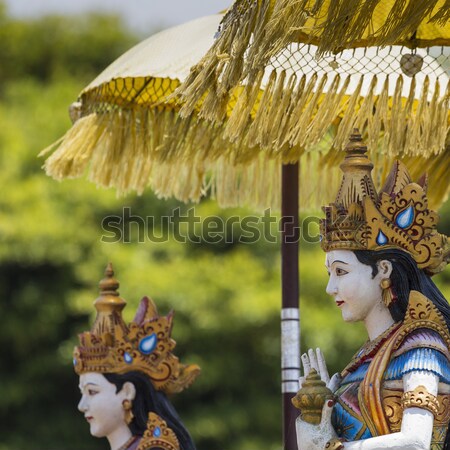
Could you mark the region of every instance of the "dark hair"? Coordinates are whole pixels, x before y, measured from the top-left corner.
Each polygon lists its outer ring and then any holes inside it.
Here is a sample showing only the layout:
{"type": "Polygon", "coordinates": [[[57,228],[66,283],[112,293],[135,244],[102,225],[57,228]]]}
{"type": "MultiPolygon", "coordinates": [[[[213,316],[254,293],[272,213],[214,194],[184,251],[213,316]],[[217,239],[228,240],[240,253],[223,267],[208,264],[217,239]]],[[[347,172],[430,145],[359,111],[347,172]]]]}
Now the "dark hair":
{"type": "Polygon", "coordinates": [[[392,264],[393,268],[390,278],[392,282],[392,286],[397,297],[397,301],[391,304],[389,309],[394,320],[397,321],[403,320],[408,306],[409,295],[411,290],[415,290],[420,292],[428,298],[437,308],[442,314],[450,331],[450,305],[429,276],[419,269],[414,259],[407,253],[401,250],[391,250],[371,251],[358,250],[354,252],[358,260],[362,263],[372,267],[372,277],[376,276],[378,272],[378,268],[377,263],[382,260],[389,260],[392,264]]]}
{"type": "Polygon", "coordinates": [[[191,437],[174,408],[164,393],[155,389],[148,376],[138,371],[131,371],[124,374],[103,374],[108,381],[116,386],[117,392],[121,390],[123,386],[126,382],[130,382],[136,387],[136,396],[133,402],[132,410],[134,417],[129,427],[133,435],[143,435],[147,427],[148,416],[149,412],[153,412],[162,418],[175,433],[180,443],[180,450],[195,450],[195,446],[191,437]]]}
{"type": "MultiPolygon", "coordinates": [[[[390,305],[389,309],[392,316],[395,321],[399,321],[404,319],[408,304],[409,295],[411,290],[415,290],[420,292],[428,298],[437,308],[442,314],[450,331],[450,305],[431,279],[423,270],[419,269],[414,259],[403,250],[392,250],[370,251],[358,250],[354,252],[358,260],[362,263],[372,267],[372,277],[376,276],[378,272],[377,262],[383,260],[389,260],[392,264],[393,268],[390,278],[392,282],[392,286],[397,297],[396,301],[390,305]]],[[[450,427],[449,425],[444,445],[444,450],[450,450],[450,427]]]]}

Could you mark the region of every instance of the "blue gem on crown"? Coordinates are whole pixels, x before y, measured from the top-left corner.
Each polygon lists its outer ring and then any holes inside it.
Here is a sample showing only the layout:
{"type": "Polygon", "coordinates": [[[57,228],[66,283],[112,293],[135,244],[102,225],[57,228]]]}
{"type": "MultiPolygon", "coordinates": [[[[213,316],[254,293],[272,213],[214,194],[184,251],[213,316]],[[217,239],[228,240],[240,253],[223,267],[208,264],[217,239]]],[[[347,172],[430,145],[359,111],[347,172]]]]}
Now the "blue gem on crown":
{"type": "Polygon", "coordinates": [[[124,356],[124,360],[127,364],[131,364],[133,361],[133,357],[127,352],[125,352],[123,358],[124,356]]]}
{"type": "Polygon", "coordinates": [[[385,235],[380,229],[376,239],[376,243],[381,246],[386,245],[388,241],[388,239],[386,235],[385,235]]]}
{"type": "Polygon", "coordinates": [[[157,337],[155,333],[152,333],[152,334],[143,338],[139,343],[139,351],[145,355],[147,355],[151,354],[154,350],[157,344],[157,337]]]}
{"type": "Polygon", "coordinates": [[[409,205],[407,208],[402,211],[398,213],[395,219],[395,223],[398,227],[402,229],[406,229],[410,227],[412,224],[414,220],[414,209],[412,205],[409,205]]]}

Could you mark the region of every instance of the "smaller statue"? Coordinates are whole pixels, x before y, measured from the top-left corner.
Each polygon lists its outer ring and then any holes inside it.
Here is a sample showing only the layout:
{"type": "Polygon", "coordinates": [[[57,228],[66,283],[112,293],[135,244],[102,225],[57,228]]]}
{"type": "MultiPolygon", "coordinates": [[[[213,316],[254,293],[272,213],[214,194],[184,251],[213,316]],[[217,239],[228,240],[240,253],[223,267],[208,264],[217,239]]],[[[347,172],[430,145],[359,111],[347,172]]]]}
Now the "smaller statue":
{"type": "Polygon", "coordinates": [[[122,317],[122,311],[126,304],[117,291],[119,286],[110,263],[105,272],[105,277],[100,283],[100,295],[95,302],[97,316],[91,331],[79,335],[80,345],[74,348],[74,368],[79,377],[81,396],[78,408],[84,415],[90,426],[90,433],[96,437],[107,437],[111,450],[196,450],[193,441],[166,395],[180,392],[191,384],[201,371],[197,365],[182,365],[172,351],[177,343],[171,338],[173,314],[159,316],[154,302],[146,296],[142,299],[134,320],[127,326],[122,317]]]}
{"type": "Polygon", "coordinates": [[[450,448],[450,305],[430,278],[443,270],[450,260],[450,239],[437,231],[438,214],[428,208],[426,176],[414,183],[403,163],[396,162],[381,191],[377,193],[371,176],[372,164],[366,156],[367,149],[356,129],[347,147],[345,159],[341,166],[344,174],[336,200],[324,208],[326,218],[321,223],[322,247],[326,254],[325,264],[330,278],[326,289],[341,312],[345,322],[363,321],[369,339],[357,352],[343,371],[330,379],[321,350],[311,351],[301,357],[306,379],[294,402],[302,411],[296,423],[299,450],[367,450],[390,449],[441,450],[450,448]],[[327,400],[325,386],[334,393],[334,401],[327,400]],[[325,384],[318,390],[318,377],[325,384]],[[322,415],[318,417],[317,408],[322,405],[322,415]]]}

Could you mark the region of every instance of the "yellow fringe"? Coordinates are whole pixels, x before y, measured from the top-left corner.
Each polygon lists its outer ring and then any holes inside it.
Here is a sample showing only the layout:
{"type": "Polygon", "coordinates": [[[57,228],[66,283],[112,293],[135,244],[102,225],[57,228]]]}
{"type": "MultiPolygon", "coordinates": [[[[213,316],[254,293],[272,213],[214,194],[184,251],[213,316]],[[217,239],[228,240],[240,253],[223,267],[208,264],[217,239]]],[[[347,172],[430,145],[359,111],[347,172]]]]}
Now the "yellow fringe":
{"type": "Polygon", "coordinates": [[[281,141],[282,145],[288,144],[290,147],[291,143],[291,131],[296,123],[298,123],[301,112],[304,108],[308,98],[317,77],[314,73],[312,77],[306,88],[306,75],[302,76],[293,94],[289,115],[287,115],[287,121],[286,130],[284,136],[281,136],[281,141]]]}
{"type": "Polygon", "coordinates": [[[443,27],[447,25],[447,24],[450,19],[450,4],[449,0],[446,0],[445,7],[438,10],[431,19],[431,22],[443,27]]]}
{"type": "Polygon", "coordinates": [[[239,34],[235,35],[233,40],[228,44],[226,51],[227,55],[233,62],[233,64],[225,64],[224,70],[220,70],[220,88],[218,92],[219,95],[226,95],[234,86],[238,85],[241,80],[241,76],[244,66],[244,56],[251,39],[253,31],[257,25],[257,21],[264,21],[264,15],[266,14],[260,15],[261,9],[255,5],[248,7],[245,11],[245,20],[241,21],[242,25],[239,29],[239,34]]]}
{"type": "MultiPolygon", "coordinates": [[[[380,95],[374,96],[379,80],[372,78],[368,97],[361,97],[362,76],[356,89],[351,95],[346,94],[351,79],[334,77],[328,85],[326,76],[301,77],[298,81],[294,74],[272,72],[263,93],[259,87],[263,76],[262,70],[241,94],[236,93],[238,100],[228,123],[209,122],[193,115],[183,120],[175,109],[135,107],[135,109],[107,108],[102,103],[98,113],[92,113],[78,120],[60,141],[45,151],[52,152],[45,163],[46,172],[55,178],[78,177],[87,172],[90,180],[101,186],[114,187],[122,194],[132,191],[142,192],[149,185],[161,196],[175,196],[184,201],[198,201],[208,188],[208,181],[222,205],[252,203],[261,207],[274,206],[279,192],[279,167],[284,163],[299,161],[303,164],[302,199],[304,207],[317,207],[331,199],[327,180],[339,180],[339,164],[342,158],[341,152],[353,127],[358,126],[363,133],[377,167],[377,179],[383,179],[393,158],[404,158],[415,167],[430,168],[430,181],[438,174],[448,174],[450,163],[449,150],[445,146],[449,129],[448,122],[449,83],[445,95],[441,96],[439,83],[432,85],[425,81],[419,101],[415,99],[416,86],[413,79],[407,97],[401,97],[404,81],[400,76],[396,81],[394,94],[389,96],[390,79],[384,79],[380,95]]],[[[448,194],[449,184],[440,182],[435,193],[430,189],[436,204],[448,194]]]]}
{"type": "Polygon", "coordinates": [[[292,155],[292,147],[301,148],[308,150],[321,140],[332,125],[339,123],[333,145],[337,148],[344,148],[353,128],[368,129],[369,146],[378,147],[379,137],[383,133],[382,151],[390,155],[394,155],[400,152],[429,155],[439,153],[444,148],[445,138],[449,128],[447,112],[449,99],[448,95],[440,95],[440,86],[437,82],[432,90],[426,81],[418,101],[416,97],[415,80],[411,79],[411,88],[406,98],[402,96],[404,81],[402,76],[396,77],[394,93],[390,97],[389,92],[391,78],[385,78],[380,95],[373,95],[379,83],[377,78],[373,76],[367,96],[361,94],[364,77],[360,77],[356,88],[350,96],[346,92],[351,80],[350,75],[341,83],[339,76],[334,76],[327,89],[327,75],[319,77],[313,75],[306,85],[305,75],[298,82],[294,73],[287,79],[286,72],[272,71],[264,91],[260,85],[262,74],[239,95],[225,129],[224,137],[236,143],[244,139],[249,147],[263,148],[267,155],[279,155],[285,160],[285,151],[292,155]]]}
{"type": "MultiPolygon", "coordinates": [[[[360,99],[360,91],[362,86],[363,78],[361,76],[359,82],[355,91],[349,99],[347,103],[342,106],[345,110],[341,122],[340,120],[338,131],[335,139],[332,145],[338,149],[343,148],[348,140],[348,137],[353,129],[356,116],[354,113],[350,114],[348,113],[356,111],[356,105],[360,99]]],[[[335,113],[334,118],[339,114],[335,113]]]]}
{"type": "Polygon", "coordinates": [[[312,145],[319,142],[326,133],[334,119],[339,115],[338,111],[339,111],[342,100],[346,92],[351,79],[348,75],[341,86],[340,85],[341,80],[339,75],[335,76],[329,89],[323,101],[319,105],[316,114],[309,127],[308,131],[309,139],[312,145]]]}
{"type": "Polygon", "coordinates": [[[378,98],[375,104],[375,112],[372,117],[372,121],[368,124],[368,138],[367,143],[368,147],[374,149],[378,148],[378,143],[381,133],[385,118],[387,117],[388,110],[389,92],[388,94],[389,86],[389,77],[386,77],[381,93],[378,98]]]}
{"type": "Polygon", "coordinates": [[[225,133],[225,137],[233,141],[243,134],[251,119],[251,114],[255,104],[257,103],[259,94],[261,93],[261,83],[264,75],[264,71],[260,71],[253,77],[249,80],[244,89],[237,97],[237,101],[226,124],[225,133]]]}
{"type": "Polygon", "coordinates": [[[289,43],[295,41],[292,36],[296,29],[302,28],[305,24],[309,16],[309,12],[307,8],[309,0],[296,0],[289,2],[282,0],[277,0],[275,4],[273,12],[270,16],[266,15],[265,20],[260,22],[260,26],[254,30],[254,39],[251,46],[248,49],[248,62],[246,66],[247,70],[243,75],[245,75],[255,69],[260,69],[267,66],[269,59],[283,50],[289,43]],[[282,23],[281,27],[275,24],[282,23]]]}
{"type": "Polygon", "coordinates": [[[267,122],[270,118],[268,116],[268,112],[271,103],[271,99],[276,88],[277,76],[276,70],[270,74],[270,77],[268,82],[264,89],[260,103],[254,119],[249,129],[248,134],[248,139],[252,144],[257,145],[260,135],[260,130],[267,122]]]}
{"type": "MultiPolygon", "coordinates": [[[[303,148],[305,147],[302,140],[302,133],[306,125],[305,120],[308,112],[313,107],[314,95],[314,89],[318,78],[316,74],[313,75],[305,88],[298,92],[300,96],[298,103],[291,118],[291,124],[289,132],[289,145],[294,146],[299,146],[303,148]]],[[[322,80],[322,84],[325,84],[326,79],[325,76],[322,80]]],[[[300,88],[305,83],[300,82],[300,88]]]]}
{"type": "Polygon", "coordinates": [[[276,83],[271,96],[267,103],[265,110],[264,120],[262,122],[258,131],[258,137],[254,142],[269,151],[272,150],[274,138],[271,132],[273,122],[277,116],[278,112],[283,113],[283,104],[282,99],[286,76],[286,71],[282,71],[276,78],[276,83]]]}
{"type": "MultiPolygon", "coordinates": [[[[397,0],[392,3],[392,8],[389,13],[382,28],[378,32],[379,37],[377,45],[388,45],[405,37],[415,33],[423,21],[430,17],[436,5],[436,0],[423,0],[419,1],[411,0],[408,3],[406,0],[400,1],[397,0]]],[[[351,41],[351,37],[348,37],[347,42],[351,41]]]]}
{"type": "MultiPolygon", "coordinates": [[[[318,86],[314,88],[316,92],[310,91],[311,97],[307,102],[303,111],[298,119],[299,121],[297,126],[296,139],[291,140],[291,145],[297,145],[303,148],[308,147],[308,135],[307,130],[311,123],[312,119],[315,114],[316,107],[319,103],[319,99],[325,85],[327,81],[327,77],[325,74],[319,82],[318,86]]],[[[333,95],[330,91],[331,96],[333,95]]]]}
{"type": "MultiPolygon", "coordinates": [[[[60,140],[61,144],[56,150],[46,161],[44,166],[47,174],[58,180],[66,178],[74,178],[79,177],[84,173],[89,163],[97,143],[102,142],[102,138],[104,134],[107,119],[105,115],[101,115],[92,114],[77,121],[60,140]]],[[[45,150],[41,154],[46,152],[51,146],[45,150]]]]}
{"type": "MultiPolygon", "coordinates": [[[[376,97],[374,93],[376,88],[378,84],[378,78],[375,76],[373,76],[367,95],[363,97],[362,103],[360,108],[355,115],[354,127],[360,130],[366,130],[370,125],[372,119],[376,97]]],[[[340,141],[342,142],[345,137],[342,132],[340,135],[340,141]]]]}
{"type": "Polygon", "coordinates": [[[392,97],[392,103],[390,116],[385,125],[384,147],[386,150],[386,154],[392,157],[399,149],[403,148],[403,142],[398,142],[400,137],[404,134],[399,127],[405,127],[405,122],[404,120],[407,109],[403,107],[402,101],[403,77],[398,77],[396,84],[394,94],[392,97]]]}
{"type": "MultiPolygon", "coordinates": [[[[428,155],[429,150],[420,145],[420,137],[421,131],[426,130],[426,128],[422,128],[422,124],[430,126],[430,124],[425,117],[427,113],[427,106],[428,98],[427,100],[429,85],[429,79],[427,76],[423,84],[421,97],[417,109],[416,115],[411,117],[409,121],[409,130],[406,136],[405,151],[406,154],[421,154],[423,150],[423,155],[428,155]]],[[[425,135],[423,139],[427,139],[425,135]]]]}
{"type": "Polygon", "coordinates": [[[287,131],[290,111],[292,111],[292,100],[295,88],[297,84],[297,77],[295,73],[289,77],[286,87],[282,90],[281,94],[280,105],[275,105],[276,107],[274,111],[272,123],[268,132],[272,137],[272,151],[276,154],[282,150],[283,145],[281,144],[283,137],[287,131]]]}
{"type": "MultiPolygon", "coordinates": [[[[190,76],[176,91],[183,101],[182,116],[186,117],[194,112],[206,95],[216,95],[222,100],[246,79],[253,79],[257,73],[270,65],[270,60],[286,49],[293,41],[317,45],[316,57],[339,52],[346,48],[395,45],[415,46],[450,45],[449,29],[446,25],[450,17],[448,0],[260,0],[237,0],[224,18],[219,38],[200,62],[194,67],[190,76]]],[[[222,118],[223,108],[221,101],[216,110],[211,102],[207,102],[201,117],[211,120],[222,118]]]]}
{"type": "MultiPolygon", "coordinates": [[[[187,117],[193,112],[206,94],[216,95],[222,98],[226,97],[231,89],[237,85],[241,79],[244,53],[248,46],[252,35],[253,28],[260,9],[258,0],[247,1],[243,0],[237,0],[225,16],[221,24],[220,38],[216,40],[212,47],[201,61],[192,68],[189,76],[185,81],[186,89],[176,89],[174,96],[180,96],[184,103],[180,111],[181,117],[187,117]],[[233,64],[229,64],[232,59],[233,64]]],[[[222,109],[216,110],[206,105],[206,109],[202,111],[203,117],[210,120],[221,119],[222,109]]]]}

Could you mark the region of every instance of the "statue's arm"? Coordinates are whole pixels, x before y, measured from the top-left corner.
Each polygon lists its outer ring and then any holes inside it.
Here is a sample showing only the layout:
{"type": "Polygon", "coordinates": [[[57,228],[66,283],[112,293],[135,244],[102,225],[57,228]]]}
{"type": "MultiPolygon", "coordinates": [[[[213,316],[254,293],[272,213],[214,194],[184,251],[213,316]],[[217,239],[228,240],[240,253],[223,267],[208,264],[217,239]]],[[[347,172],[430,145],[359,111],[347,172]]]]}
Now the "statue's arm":
{"type": "MultiPolygon", "coordinates": [[[[433,413],[426,409],[417,407],[408,407],[403,411],[401,431],[399,432],[358,441],[344,443],[342,447],[346,450],[382,450],[386,449],[399,450],[430,450],[434,419],[433,413]]],[[[433,396],[437,396],[439,379],[438,376],[430,372],[422,371],[414,371],[403,376],[404,392],[412,392],[421,385],[433,396]]]]}
{"type": "MultiPolygon", "coordinates": [[[[353,442],[344,442],[342,447],[346,450],[383,450],[387,449],[400,450],[429,450],[432,436],[434,417],[432,412],[422,407],[408,406],[403,411],[401,431],[390,434],[353,442]]],[[[333,408],[331,403],[324,404],[321,425],[312,425],[303,421],[299,417],[296,422],[298,450],[324,450],[327,440],[337,437],[331,424],[331,413],[333,408]]],[[[416,370],[403,375],[404,392],[413,392],[422,385],[431,396],[437,396],[439,381],[439,377],[430,371],[422,370],[416,370]]],[[[315,368],[333,392],[339,381],[338,377],[334,377],[330,380],[323,356],[319,349],[316,354],[311,350],[301,358],[306,376],[311,368],[315,368]]],[[[330,448],[338,448],[335,443],[330,448]]],[[[299,384],[302,385],[303,377],[299,384]]]]}

